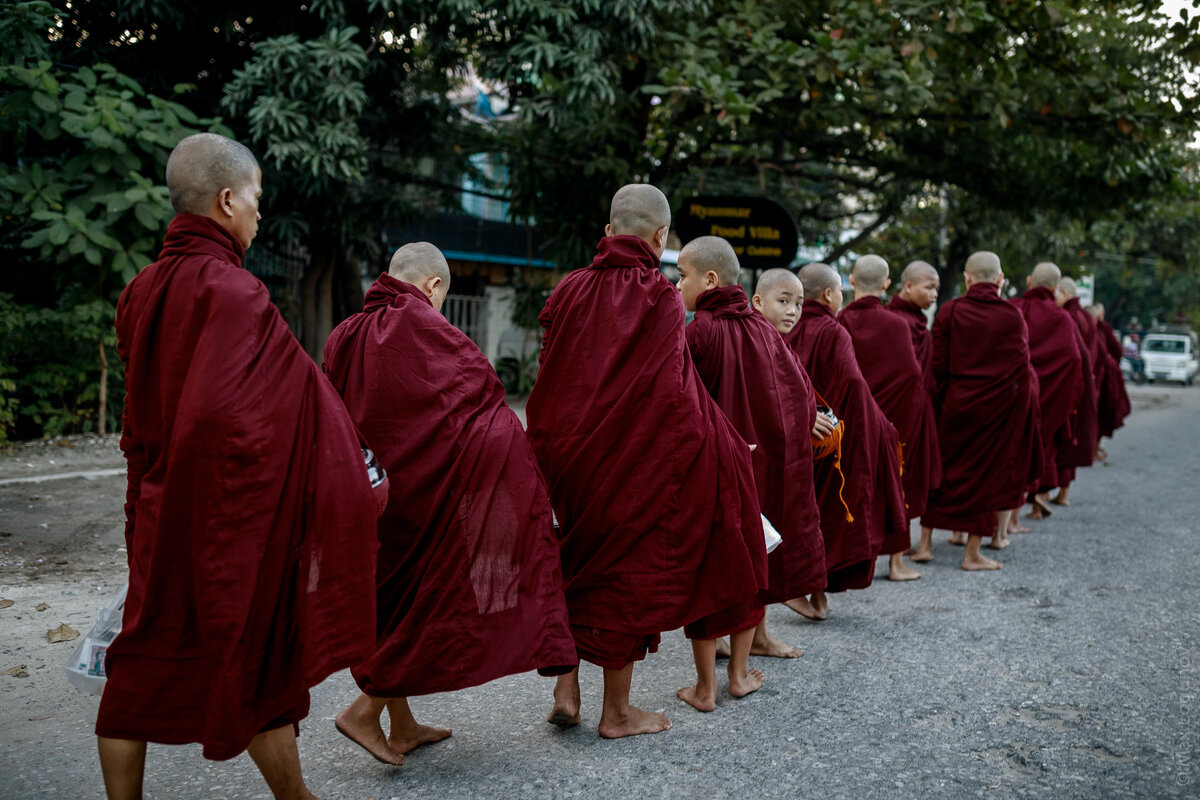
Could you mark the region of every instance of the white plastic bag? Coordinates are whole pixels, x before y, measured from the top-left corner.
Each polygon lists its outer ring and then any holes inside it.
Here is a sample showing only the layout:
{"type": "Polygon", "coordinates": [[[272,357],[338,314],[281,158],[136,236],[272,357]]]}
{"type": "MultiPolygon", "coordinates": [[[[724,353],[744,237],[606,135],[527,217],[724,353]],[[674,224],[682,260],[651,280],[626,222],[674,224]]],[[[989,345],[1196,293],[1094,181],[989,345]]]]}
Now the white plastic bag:
{"type": "Polygon", "coordinates": [[[98,695],[102,693],[106,683],[105,660],[107,648],[121,631],[123,612],[128,586],[127,582],[113,599],[100,611],[98,619],[86,636],[82,637],[71,659],[64,664],[67,677],[71,684],[87,692],[98,695]]]}
{"type": "Polygon", "coordinates": [[[760,515],[765,539],[766,552],[769,553],[776,549],[782,541],[782,537],[764,515],[760,515]]]}

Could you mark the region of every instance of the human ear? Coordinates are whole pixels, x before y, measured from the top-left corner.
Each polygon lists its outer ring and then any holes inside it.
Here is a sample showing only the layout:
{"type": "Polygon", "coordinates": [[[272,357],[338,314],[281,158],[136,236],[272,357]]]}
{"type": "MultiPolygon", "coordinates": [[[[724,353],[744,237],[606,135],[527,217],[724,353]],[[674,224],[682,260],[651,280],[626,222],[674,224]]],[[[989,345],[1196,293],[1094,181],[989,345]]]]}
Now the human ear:
{"type": "Polygon", "coordinates": [[[233,217],[232,201],[233,193],[232,189],[227,187],[221,190],[218,196],[218,205],[222,213],[231,218],[233,217]]]}
{"type": "Polygon", "coordinates": [[[756,293],[751,300],[752,306],[757,310],[761,311],[763,308],[763,303],[760,295],[756,293]]]}

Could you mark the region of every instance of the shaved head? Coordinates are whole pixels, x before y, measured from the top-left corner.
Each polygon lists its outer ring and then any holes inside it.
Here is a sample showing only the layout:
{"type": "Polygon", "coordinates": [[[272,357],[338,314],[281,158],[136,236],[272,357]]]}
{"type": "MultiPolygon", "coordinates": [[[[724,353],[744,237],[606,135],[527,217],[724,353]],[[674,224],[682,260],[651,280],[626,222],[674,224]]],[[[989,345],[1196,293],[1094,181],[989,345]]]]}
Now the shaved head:
{"type": "Polygon", "coordinates": [[[979,251],[971,255],[968,259],[965,266],[965,272],[975,280],[988,283],[994,283],[1000,279],[1002,275],[1001,263],[999,258],[995,253],[988,251],[979,251]]]}
{"type": "Polygon", "coordinates": [[[1098,319],[1101,320],[1105,319],[1105,309],[1103,303],[1095,303],[1089,307],[1089,311],[1098,319]]]}
{"type": "Polygon", "coordinates": [[[1035,266],[1029,278],[1029,286],[1047,288],[1052,290],[1056,289],[1061,279],[1061,271],[1058,266],[1050,262],[1042,262],[1035,266]]]}
{"type": "Polygon", "coordinates": [[[867,293],[875,293],[882,292],[889,277],[889,268],[886,260],[876,255],[864,255],[855,262],[852,271],[856,290],[867,293]]]}
{"type": "Polygon", "coordinates": [[[912,262],[906,266],[901,275],[901,284],[910,283],[916,283],[925,278],[939,278],[936,268],[924,261],[918,260],[912,262]]]}
{"type": "Polygon", "coordinates": [[[1064,277],[1059,280],[1057,288],[1059,292],[1063,294],[1068,299],[1077,297],[1077,286],[1075,280],[1069,277],[1064,277]]]}
{"type": "Polygon", "coordinates": [[[169,157],[166,169],[166,180],[172,206],[176,213],[207,215],[214,201],[225,188],[236,193],[255,181],[260,172],[259,164],[248,148],[233,140],[215,133],[200,133],[186,137],[177,144],[169,157]]]}
{"type": "Polygon", "coordinates": [[[704,236],[691,241],[680,251],[679,260],[687,258],[693,270],[701,274],[711,271],[717,275],[721,287],[737,284],[740,268],[736,254],[729,242],[722,238],[713,236],[704,236]]]}
{"type": "Polygon", "coordinates": [[[426,278],[435,277],[441,278],[444,283],[448,285],[450,281],[450,274],[447,261],[439,249],[428,242],[408,243],[401,247],[393,254],[388,271],[390,275],[398,280],[415,285],[422,283],[426,278]]]}
{"type": "Polygon", "coordinates": [[[764,297],[774,290],[785,286],[799,295],[804,291],[800,280],[795,273],[787,269],[781,268],[771,268],[762,273],[755,288],[755,294],[764,297]]]}
{"type": "Polygon", "coordinates": [[[628,184],[619,189],[613,197],[610,206],[610,235],[631,235],[650,241],[659,230],[670,225],[671,213],[667,198],[660,190],[650,184],[628,184]]]}
{"type": "Polygon", "coordinates": [[[820,262],[813,262],[803,267],[798,275],[804,289],[804,296],[806,300],[818,300],[826,289],[835,289],[841,291],[841,278],[837,271],[828,265],[820,262]]]}

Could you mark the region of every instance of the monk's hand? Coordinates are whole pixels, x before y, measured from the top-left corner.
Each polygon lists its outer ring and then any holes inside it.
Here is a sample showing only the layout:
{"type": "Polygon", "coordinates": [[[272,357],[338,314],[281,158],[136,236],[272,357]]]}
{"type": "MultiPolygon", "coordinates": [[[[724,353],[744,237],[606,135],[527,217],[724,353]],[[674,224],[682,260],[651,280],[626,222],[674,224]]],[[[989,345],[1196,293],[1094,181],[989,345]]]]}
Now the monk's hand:
{"type": "Polygon", "coordinates": [[[820,442],[834,430],[834,424],[826,415],[817,413],[812,433],[812,438],[814,442],[820,442]]]}

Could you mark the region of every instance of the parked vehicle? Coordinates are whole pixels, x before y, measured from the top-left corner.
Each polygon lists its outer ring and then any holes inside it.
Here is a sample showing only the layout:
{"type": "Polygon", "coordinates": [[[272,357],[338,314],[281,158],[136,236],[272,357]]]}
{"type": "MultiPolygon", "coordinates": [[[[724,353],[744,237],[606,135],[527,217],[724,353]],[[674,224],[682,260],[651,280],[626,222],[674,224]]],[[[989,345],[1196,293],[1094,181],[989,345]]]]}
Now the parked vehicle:
{"type": "Polygon", "coordinates": [[[1145,335],[1142,341],[1140,353],[1144,366],[1144,373],[1147,381],[1164,380],[1178,381],[1185,385],[1192,385],[1200,368],[1200,347],[1195,333],[1185,329],[1175,329],[1167,331],[1153,331],[1145,335]]]}

